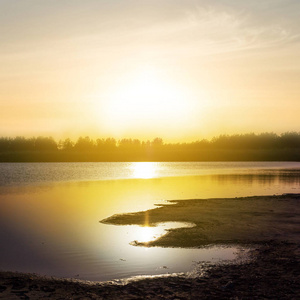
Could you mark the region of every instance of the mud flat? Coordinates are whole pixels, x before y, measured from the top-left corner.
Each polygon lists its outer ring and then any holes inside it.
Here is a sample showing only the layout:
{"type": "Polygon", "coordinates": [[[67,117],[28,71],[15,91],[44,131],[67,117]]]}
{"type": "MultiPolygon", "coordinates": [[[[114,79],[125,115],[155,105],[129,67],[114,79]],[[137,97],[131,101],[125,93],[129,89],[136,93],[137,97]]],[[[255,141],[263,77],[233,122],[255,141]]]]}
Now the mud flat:
{"type": "Polygon", "coordinates": [[[114,215],[101,221],[102,223],[118,225],[138,225],[155,226],[155,224],[165,222],[180,222],[195,223],[194,227],[172,229],[165,235],[161,238],[147,243],[139,243],[139,245],[147,246],[176,247],[197,247],[206,246],[212,244],[250,244],[263,242],[274,239],[278,241],[295,241],[300,242],[300,194],[287,194],[279,196],[260,196],[237,198],[228,198],[169,201],[170,204],[162,205],[154,209],[135,213],[121,214],[114,215]]]}
{"type": "Polygon", "coordinates": [[[159,239],[139,246],[190,247],[201,247],[214,244],[240,244],[252,246],[248,259],[242,262],[215,265],[199,262],[195,271],[192,276],[188,274],[179,274],[175,276],[152,277],[126,281],[99,283],[67,279],[47,278],[32,274],[26,274],[7,272],[0,272],[0,299],[161,299],[299,299],[300,291],[300,266],[299,262],[300,254],[300,194],[290,194],[286,195],[238,198],[230,199],[214,199],[171,201],[172,205],[164,205],[148,211],[129,214],[115,215],[101,222],[118,225],[135,224],[153,226],[157,223],[173,221],[195,223],[195,227],[173,229],[159,239]]]}

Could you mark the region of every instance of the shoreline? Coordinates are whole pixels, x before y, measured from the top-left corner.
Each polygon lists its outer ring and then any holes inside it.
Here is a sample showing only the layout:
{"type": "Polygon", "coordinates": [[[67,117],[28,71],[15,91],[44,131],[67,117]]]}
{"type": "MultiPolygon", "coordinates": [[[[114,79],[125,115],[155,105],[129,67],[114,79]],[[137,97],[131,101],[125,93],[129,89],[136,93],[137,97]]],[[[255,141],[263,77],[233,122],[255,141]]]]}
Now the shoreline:
{"type": "Polygon", "coordinates": [[[300,235],[298,230],[300,223],[300,194],[282,194],[284,195],[262,196],[256,196],[232,198],[218,198],[183,200],[174,200],[168,201],[168,204],[159,204],[156,208],[140,212],[120,214],[116,214],[99,222],[114,225],[127,225],[154,226],[159,223],[170,222],[191,223],[196,225],[192,227],[188,227],[171,229],[164,235],[160,238],[150,242],[142,243],[136,241],[134,245],[150,247],[156,246],[163,247],[201,247],[211,245],[248,244],[263,243],[268,240],[300,242],[300,235]]]}
{"type": "Polygon", "coordinates": [[[130,280],[126,283],[120,284],[113,282],[94,282],[71,279],[65,279],[13,272],[0,272],[0,299],[41,299],[48,298],[56,300],[61,299],[185,299],[260,299],[268,298],[275,299],[297,299],[300,292],[300,244],[270,241],[250,251],[251,259],[241,264],[231,264],[208,266],[204,263],[199,262],[198,267],[199,275],[189,277],[188,274],[168,277],[162,276],[149,277],[138,280],[130,280]]]}
{"type": "Polygon", "coordinates": [[[180,274],[176,276],[157,276],[125,281],[94,282],[75,279],[65,279],[13,272],[0,271],[0,299],[39,299],[43,298],[60,299],[195,299],[260,299],[264,298],[281,299],[296,299],[300,292],[300,236],[299,232],[300,216],[300,194],[287,194],[279,196],[261,196],[237,198],[226,198],[171,201],[172,204],[162,205],[148,211],[128,214],[115,215],[100,222],[118,225],[133,224],[143,225],[147,214],[148,225],[153,226],[157,223],[169,221],[184,221],[194,223],[196,227],[172,229],[159,239],[149,243],[139,243],[139,246],[186,247],[204,247],[210,244],[217,245],[221,243],[228,245],[235,243],[252,245],[253,249],[249,251],[250,259],[240,263],[234,263],[214,265],[198,261],[196,272],[192,277],[187,274],[180,274]]]}

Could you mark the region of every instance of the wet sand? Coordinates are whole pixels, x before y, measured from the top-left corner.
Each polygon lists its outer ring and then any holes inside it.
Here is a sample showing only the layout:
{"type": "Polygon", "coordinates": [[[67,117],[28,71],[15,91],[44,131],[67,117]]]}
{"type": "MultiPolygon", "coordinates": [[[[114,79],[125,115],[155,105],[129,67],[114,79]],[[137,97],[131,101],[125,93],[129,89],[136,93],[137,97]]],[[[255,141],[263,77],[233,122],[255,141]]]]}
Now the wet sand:
{"type": "Polygon", "coordinates": [[[250,244],[263,242],[274,239],[278,241],[295,241],[300,242],[300,194],[289,194],[278,196],[260,196],[237,198],[202,199],[192,200],[168,201],[173,205],[165,204],[151,210],[136,213],[118,214],[101,221],[102,223],[118,225],[138,225],[155,226],[155,224],[163,222],[182,222],[193,223],[196,225],[191,228],[178,228],[171,230],[160,239],[147,243],[135,243],[138,245],[148,246],[175,247],[199,247],[214,244],[250,244]]]}
{"type": "Polygon", "coordinates": [[[127,224],[152,225],[167,221],[176,221],[194,223],[195,227],[170,230],[168,234],[153,242],[139,246],[190,247],[201,247],[213,244],[241,244],[251,246],[249,260],[228,264],[211,265],[203,262],[199,262],[195,273],[191,276],[184,274],[171,277],[155,277],[132,281],[116,283],[112,282],[102,283],[89,282],[70,279],[47,278],[31,274],[24,274],[8,272],[0,272],[0,299],[151,299],[299,299],[300,292],[300,268],[299,264],[300,252],[300,195],[270,196],[224,199],[173,201],[171,205],[164,205],[146,212],[119,215],[115,215],[101,222],[117,225],[127,224]]]}

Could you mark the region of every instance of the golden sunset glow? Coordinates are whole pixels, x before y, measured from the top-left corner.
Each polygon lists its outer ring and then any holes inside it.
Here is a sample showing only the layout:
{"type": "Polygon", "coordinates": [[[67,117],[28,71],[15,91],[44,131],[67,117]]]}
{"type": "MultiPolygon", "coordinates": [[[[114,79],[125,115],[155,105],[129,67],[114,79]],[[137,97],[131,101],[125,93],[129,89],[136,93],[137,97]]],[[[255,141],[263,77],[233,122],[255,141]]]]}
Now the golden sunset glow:
{"type": "Polygon", "coordinates": [[[93,0],[82,2],[62,2],[44,1],[41,5],[32,0],[16,1],[1,1],[0,9],[4,17],[0,21],[0,80],[0,136],[25,136],[50,135],[57,139],[68,137],[76,138],[80,135],[95,137],[136,138],[143,140],[160,137],[167,141],[190,141],[222,134],[274,132],[278,134],[297,130],[300,126],[298,114],[300,108],[299,75],[299,19],[294,12],[300,10],[299,1],[254,2],[218,1],[183,1],[176,4],[172,1],[120,1],[106,2],[93,0]]]}
{"type": "Polygon", "coordinates": [[[237,299],[244,295],[247,299],[295,297],[299,285],[294,275],[299,271],[294,263],[299,246],[299,235],[300,165],[300,0],[158,0],[63,0],[0,0],[0,298],[57,299],[89,298],[126,299],[171,299],[224,298],[237,299]]]}
{"type": "Polygon", "coordinates": [[[171,122],[175,119],[184,119],[189,111],[189,103],[180,86],[175,82],[171,82],[167,76],[163,76],[162,71],[150,67],[146,67],[133,74],[127,74],[119,84],[113,87],[109,94],[109,100],[105,106],[106,110],[106,119],[108,124],[113,127],[122,124],[127,124],[124,126],[139,126],[139,124],[147,122],[154,122],[164,120],[171,122]]]}

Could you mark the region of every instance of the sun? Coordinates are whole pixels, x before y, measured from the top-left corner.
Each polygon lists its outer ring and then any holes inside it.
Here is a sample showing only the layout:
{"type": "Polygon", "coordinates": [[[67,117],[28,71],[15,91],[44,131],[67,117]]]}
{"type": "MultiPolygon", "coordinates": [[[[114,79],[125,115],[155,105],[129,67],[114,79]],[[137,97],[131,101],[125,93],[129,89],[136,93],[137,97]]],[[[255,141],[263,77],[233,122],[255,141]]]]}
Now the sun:
{"type": "Polygon", "coordinates": [[[108,126],[124,126],[128,128],[142,126],[154,126],[169,122],[178,122],[186,117],[189,108],[184,90],[175,80],[172,80],[170,75],[160,69],[152,67],[145,67],[136,70],[125,75],[118,82],[110,91],[104,109],[104,113],[108,126]]]}

